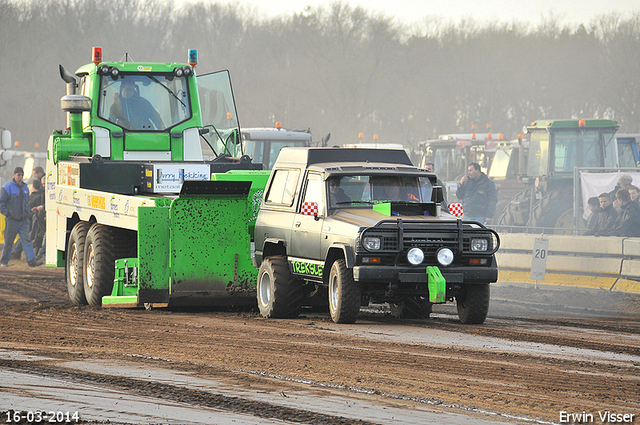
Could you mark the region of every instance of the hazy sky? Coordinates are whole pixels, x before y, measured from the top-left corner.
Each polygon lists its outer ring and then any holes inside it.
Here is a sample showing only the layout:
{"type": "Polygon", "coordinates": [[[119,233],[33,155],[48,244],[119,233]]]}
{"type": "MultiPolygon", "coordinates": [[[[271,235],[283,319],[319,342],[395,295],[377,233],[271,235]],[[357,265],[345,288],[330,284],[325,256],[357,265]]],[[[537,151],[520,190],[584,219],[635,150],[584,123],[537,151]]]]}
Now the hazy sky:
{"type": "MultiPolygon", "coordinates": [[[[369,10],[381,12],[389,16],[393,16],[409,24],[426,16],[438,16],[448,20],[458,21],[463,18],[471,17],[479,21],[497,20],[510,22],[516,20],[523,22],[539,23],[542,18],[554,17],[562,23],[588,23],[593,17],[612,12],[630,13],[640,11],[640,1],[634,0],[468,0],[342,0],[354,6],[362,6],[369,10]]],[[[263,15],[274,16],[280,14],[289,15],[302,12],[307,6],[329,5],[331,0],[237,0],[232,3],[252,6],[263,15]]],[[[184,2],[215,2],[215,0],[173,0],[177,3],[184,2]]],[[[220,3],[230,3],[224,0],[220,3]]]]}

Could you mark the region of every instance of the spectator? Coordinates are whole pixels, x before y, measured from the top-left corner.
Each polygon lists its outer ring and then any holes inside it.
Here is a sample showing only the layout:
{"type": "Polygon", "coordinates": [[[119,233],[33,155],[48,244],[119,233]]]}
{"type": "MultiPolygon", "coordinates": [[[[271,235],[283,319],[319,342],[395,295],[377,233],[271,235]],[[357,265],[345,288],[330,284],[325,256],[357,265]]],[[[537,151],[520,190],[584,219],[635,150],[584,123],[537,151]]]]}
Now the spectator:
{"type": "Polygon", "coordinates": [[[497,201],[497,191],[494,183],[482,172],[479,163],[471,163],[468,167],[468,174],[462,178],[456,192],[458,199],[462,200],[464,216],[465,219],[470,220],[477,221],[483,224],[490,222],[494,214],[497,201]]]}
{"type": "Polygon", "coordinates": [[[31,208],[31,230],[30,235],[33,245],[34,253],[38,253],[42,247],[42,244],[45,232],[45,211],[44,207],[45,203],[45,192],[41,180],[34,180],[33,185],[34,191],[30,194],[29,201],[29,205],[31,208]]]}
{"type": "Polygon", "coordinates": [[[36,166],[33,170],[33,181],[35,182],[36,180],[41,181],[42,177],[44,177],[45,173],[44,169],[40,166],[36,166]]]}
{"type": "Polygon", "coordinates": [[[632,185],[632,181],[633,183],[632,177],[628,174],[622,174],[619,178],[617,184],[611,192],[609,192],[610,197],[613,203],[614,202],[616,201],[616,196],[615,196],[618,190],[623,189],[629,189],[632,185]]]}
{"type": "Polygon", "coordinates": [[[636,186],[633,185],[628,188],[631,199],[631,201],[638,203],[640,207],[640,189],[636,186]]]}
{"type": "MultiPolygon", "coordinates": [[[[435,184],[442,187],[443,195],[443,199],[444,197],[441,207],[441,209],[447,212],[449,211],[448,206],[446,188],[445,186],[439,178],[438,177],[435,184]]],[[[425,167],[426,170],[435,174],[435,167],[434,163],[427,163],[426,162],[425,167]]]]}
{"type": "Polygon", "coordinates": [[[615,194],[621,206],[621,213],[616,227],[613,232],[613,235],[617,236],[634,237],[640,236],[640,207],[636,202],[632,202],[630,196],[628,189],[621,189],[615,194]]]}
{"type": "Polygon", "coordinates": [[[617,224],[618,217],[618,213],[613,206],[609,193],[605,192],[598,196],[602,210],[599,214],[593,229],[586,232],[586,235],[605,236],[611,236],[617,224]]]}
{"type": "MultiPolygon", "coordinates": [[[[33,168],[33,177],[32,182],[29,188],[30,189],[29,204],[32,205],[32,198],[35,194],[37,197],[42,197],[42,204],[44,207],[44,189],[41,193],[37,194],[36,195],[35,191],[36,184],[41,184],[41,187],[43,187],[42,181],[43,181],[45,174],[44,170],[41,166],[37,166],[33,168]]],[[[22,247],[22,242],[19,237],[15,244],[11,254],[11,259],[19,260],[21,258],[23,250],[22,247]]],[[[34,252],[37,253],[39,248],[36,244],[33,236],[34,218],[32,212],[31,219],[31,234],[32,242],[34,242],[34,252]]],[[[42,211],[42,215],[44,216],[44,211],[42,211]]]]}
{"type": "Polygon", "coordinates": [[[14,171],[12,181],[6,183],[2,188],[0,192],[0,211],[5,217],[5,231],[4,238],[5,242],[0,260],[0,267],[6,267],[9,263],[14,242],[16,235],[20,235],[28,264],[33,268],[44,263],[40,260],[36,260],[29,234],[30,228],[30,209],[28,201],[29,193],[28,187],[23,180],[24,172],[22,167],[16,167],[14,171]]]}
{"type": "Polygon", "coordinates": [[[599,215],[602,210],[600,204],[598,197],[591,197],[588,201],[588,207],[591,212],[591,214],[588,219],[587,224],[587,230],[593,230],[596,224],[599,215]]]}

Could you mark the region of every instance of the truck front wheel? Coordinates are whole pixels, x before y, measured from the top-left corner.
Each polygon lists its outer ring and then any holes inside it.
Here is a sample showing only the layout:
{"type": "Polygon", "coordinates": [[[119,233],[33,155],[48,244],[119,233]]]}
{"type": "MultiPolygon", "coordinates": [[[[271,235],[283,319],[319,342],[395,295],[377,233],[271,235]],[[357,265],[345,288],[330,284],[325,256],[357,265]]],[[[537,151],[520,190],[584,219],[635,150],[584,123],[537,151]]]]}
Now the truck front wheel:
{"type": "Polygon", "coordinates": [[[257,299],[260,312],[263,317],[270,318],[293,318],[299,315],[302,304],[303,294],[301,282],[293,276],[289,269],[286,258],[281,256],[273,256],[263,260],[259,269],[257,285],[257,299]]]}
{"type": "Polygon", "coordinates": [[[482,324],[486,319],[489,307],[490,293],[490,288],[488,283],[484,284],[474,284],[466,285],[466,287],[460,295],[456,297],[457,309],[460,321],[464,324],[482,324]]]}
{"type": "Polygon", "coordinates": [[[68,293],[72,302],[77,305],[86,305],[87,301],[85,296],[83,279],[84,267],[84,255],[86,238],[89,227],[89,223],[81,221],[74,226],[71,232],[67,246],[65,268],[65,274],[68,293]]]}
{"type": "Polygon", "coordinates": [[[329,277],[329,308],[332,320],[336,323],[354,323],[357,319],[361,304],[361,289],[358,283],[354,281],[352,270],[348,269],[344,259],[340,259],[335,261],[332,265],[329,277]]]}

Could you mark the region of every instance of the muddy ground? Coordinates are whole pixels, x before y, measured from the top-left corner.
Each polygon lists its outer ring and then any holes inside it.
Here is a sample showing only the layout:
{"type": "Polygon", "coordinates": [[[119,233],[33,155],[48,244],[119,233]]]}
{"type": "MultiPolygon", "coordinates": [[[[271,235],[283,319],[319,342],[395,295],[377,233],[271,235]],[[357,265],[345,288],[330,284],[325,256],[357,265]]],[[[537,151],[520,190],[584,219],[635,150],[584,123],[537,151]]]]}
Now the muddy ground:
{"type": "MultiPolygon", "coordinates": [[[[640,296],[621,293],[494,284],[489,317],[484,325],[466,326],[458,323],[454,305],[436,306],[429,320],[397,320],[382,307],[363,310],[356,325],[335,325],[327,314],[306,311],[295,320],[264,320],[256,311],[194,310],[124,310],[72,305],[66,294],[63,270],[14,264],[0,270],[0,352],[0,372],[62,379],[75,385],[98,385],[125,394],[242,414],[287,423],[337,424],[366,423],[404,423],[361,412],[333,412],[309,402],[296,405],[288,402],[287,394],[327,395],[415,411],[423,409],[460,414],[497,423],[561,423],[560,412],[592,413],[599,424],[598,411],[635,415],[633,424],[640,421],[640,296]],[[280,401],[222,394],[172,381],[158,382],[111,369],[90,370],[87,363],[123,362],[142,370],[164,370],[211,381],[232,383],[238,388],[256,390],[256,394],[280,394],[280,401]]],[[[9,383],[0,381],[0,412],[12,408],[5,403],[19,391],[9,383]]],[[[90,421],[117,423],[116,417],[94,418],[90,421]]],[[[451,423],[447,418],[432,423],[451,423]]]]}

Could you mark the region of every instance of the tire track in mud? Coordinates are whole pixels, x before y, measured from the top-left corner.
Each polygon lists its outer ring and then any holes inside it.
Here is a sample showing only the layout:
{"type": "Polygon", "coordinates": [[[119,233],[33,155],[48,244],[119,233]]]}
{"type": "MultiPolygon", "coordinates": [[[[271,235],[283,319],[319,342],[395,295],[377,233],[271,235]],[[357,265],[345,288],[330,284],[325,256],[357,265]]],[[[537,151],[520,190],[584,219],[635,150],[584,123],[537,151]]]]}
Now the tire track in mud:
{"type": "Polygon", "coordinates": [[[84,383],[90,383],[110,387],[131,394],[153,398],[157,398],[192,405],[218,409],[270,419],[277,419],[305,424],[332,425],[376,425],[372,422],[346,418],[339,416],[330,415],[258,401],[216,394],[210,392],[162,383],[146,381],[125,377],[85,372],[47,365],[32,361],[8,360],[0,360],[0,368],[14,371],[84,383]]]}
{"type": "Polygon", "coordinates": [[[635,317],[605,318],[527,318],[521,310],[516,318],[492,317],[482,326],[461,326],[453,316],[441,315],[426,321],[402,321],[380,313],[363,313],[357,325],[341,326],[333,324],[327,315],[305,311],[303,316],[294,320],[265,320],[253,311],[231,312],[204,310],[118,310],[73,306],[68,300],[61,272],[50,276],[46,270],[33,271],[26,280],[12,273],[10,283],[5,280],[5,270],[0,270],[0,290],[29,295],[37,302],[10,302],[0,299],[0,347],[26,347],[74,359],[107,358],[120,359],[124,356],[137,356],[152,367],[158,366],[154,358],[171,359],[170,368],[213,377],[226,373],[240,384],[265,383],[286,379],[290,385],[309,390],[307,382],[339,388],[362,388],[372,396],[394,395],[404,400],[428,400],[438,403],[549,421],[557,420],[559,411],[640,409],[637,394],[640,389],[640,364],[625,362],[606,363],[580,359],[506,351],[499,347],[442,346],[381,333],[383,328],[395,329],[396,333],[422,335],[438,332],[447,332],[466,339],[491,338],[638,356],[640,321],[635,317]],[[351,335],[345,331],[350,328],[379,330],[381,334],[375,338],[362,332],[351,335]]]}

